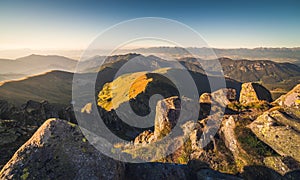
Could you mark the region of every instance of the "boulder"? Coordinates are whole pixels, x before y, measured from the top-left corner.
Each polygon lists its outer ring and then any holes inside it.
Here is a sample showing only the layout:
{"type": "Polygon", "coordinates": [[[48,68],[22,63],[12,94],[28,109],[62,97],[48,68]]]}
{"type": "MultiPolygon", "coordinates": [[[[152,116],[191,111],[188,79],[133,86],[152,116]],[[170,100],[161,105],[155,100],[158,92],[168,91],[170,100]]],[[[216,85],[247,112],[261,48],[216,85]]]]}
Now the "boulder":
{"type": "Polygon", "coordinates": [[[237,100],[236,97],[236,90],[231,88],[223,88],[221,89],[220,89],[211,93],[205,93],[201,94],[199,101],[201,103],[205,103],[210,104],[213,102],[211,101],[217,102],[217,103],[222,105],[225,104],[225,105],[231,103],[229,102],[237,100]]]}
{"type": "Polygon", "coordinates": [[[243,167],[252,163],[251,160],[251,159],[247,152],[241,147],[235,134],[235,130],[236,126],[235,120],[233,116],[228,117],[230,118],[224,118],[224,122],[223,120],[222,125],[221,131],[223,134],[225,145],[231,152],[240,171],[243,167]]]}
{"type": "Polygon", "coordinates": [[[287,93],[288,94],[283,95],[276,100],[275,99],[275,103],[279,104],[280,106],[284,106],[291,107],[300,108],[300,84],[296,85],[298,86],[295,86],[292,90],[287,93]]]}
{"type": "Polygon", "coordinates": [[[109,158],[102,154],[91,145],[87,141],[80,131],[79,127],[66,121],[57,119],[51,119],[46,121],[28,141],[16,152],[12,158],[3,168],[0,173],[0,179],[124,179],[124,164],[109,158]]]}
{"type": "Polygon", "coordinates": [[[253,133],[261,140],[267,144],[279,154],[283,156],[289,156],[293,158],[298,161],[300,161],[300,132],[299,134],[300,126],[300,119],[296,118],[296,116],[288,115],[286,113],[276,110],[271,110],[264,113],[260,116],[253,122],[249,126],[253,133]]]}
{"type": "Polygon", "coordinates": [[[172,97],[162,100],[157,103],[156,110],[154,134],[155,137],[159,139],[165,136],[171,132],[172,128],[174,128],[175,127],[180,114],[180,107],[181,109],[180,103],[180,99],[176,96],[177,97],[172,97]]]}
{"type": "Polygon", "coordinates": [[[224,88],[220,89],[211,93],[211,98],[212,96],[213,101],[223,106],[226,106],[227,105],[232,101],[236,100],[236,91],[235,89],[227,88],[224,88]]]}
{"type": "Polygon", "coordinates": [[[272,97],[270,92],[264,87],[261,85],[257,83],[255,83],[249,82],[251,83],[246,83],[242,84],[242,89],[241,89],[239,101],[244,104],[251,103],[263,100],[269,102],[273,101],[272,100],[272,97]]]}
{"type": "Polygon", "coordinates": [[[173,128],[177,125],[177,122],[179,118],[179,115],[183,117],[185,119],[181,119],[179,126],[183,125],[183,124],[189,120],[194,120],[194,121],[198,118],[199,112],[199,103],[183,96],[181,99],[177,96],[174,96],[158,101],[156,108],[156,112],[154,126],[154,135],[156,139],[160,139],[170,133],[173,128]]]}

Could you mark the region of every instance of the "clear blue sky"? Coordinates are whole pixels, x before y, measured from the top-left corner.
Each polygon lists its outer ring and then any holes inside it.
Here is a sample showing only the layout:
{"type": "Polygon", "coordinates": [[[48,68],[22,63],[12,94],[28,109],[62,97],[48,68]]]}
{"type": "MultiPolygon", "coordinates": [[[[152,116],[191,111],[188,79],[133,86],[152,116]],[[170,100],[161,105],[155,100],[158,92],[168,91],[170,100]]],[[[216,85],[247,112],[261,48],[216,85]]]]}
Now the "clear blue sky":
{"type": "Polygon", "coordinates": [[[273,0],[232,1],[228,0],[186,1],[179,1],[175,0],[169,1],[153,1],[134,0],[130,1],[100,0],[96,1],[82,0],[77,1],[65,0],[53,0],[49,1],[37,0],[18,1],[14,0],[2,0],[0,3],[0,20],[1,24],[0,33],[0,49],[26,48],[41,49],[53,48],[56,49],[78,49],[85,48],[92,39],[103,30],[119,22],[133,18],[144,17],[162,17],[177,20],[188,25],[200,33],[211,47],[226,48],[234,48],[243,47],[247,48],[260,47],[300,47],[300,1],[294,0],[277,1],[273,0]]]}

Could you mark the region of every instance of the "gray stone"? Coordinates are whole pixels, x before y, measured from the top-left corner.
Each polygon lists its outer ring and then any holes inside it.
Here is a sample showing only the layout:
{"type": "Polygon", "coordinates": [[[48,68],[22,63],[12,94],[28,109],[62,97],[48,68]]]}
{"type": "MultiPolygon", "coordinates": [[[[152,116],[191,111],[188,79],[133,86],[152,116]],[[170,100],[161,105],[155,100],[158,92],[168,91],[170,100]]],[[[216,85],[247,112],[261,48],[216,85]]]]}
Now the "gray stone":
{"type": "Polygon", "coordinates": [[[68,123],[67,121],[56,119],[51,119],[46,121],[28,141],[16,152],[12,158],[3,168],[0,173],[0,179],[56,179],[123,179],[124,175],[124,164],[109,158],[103,155],[87,142],[80,130],[75,124],[68,123]]]}

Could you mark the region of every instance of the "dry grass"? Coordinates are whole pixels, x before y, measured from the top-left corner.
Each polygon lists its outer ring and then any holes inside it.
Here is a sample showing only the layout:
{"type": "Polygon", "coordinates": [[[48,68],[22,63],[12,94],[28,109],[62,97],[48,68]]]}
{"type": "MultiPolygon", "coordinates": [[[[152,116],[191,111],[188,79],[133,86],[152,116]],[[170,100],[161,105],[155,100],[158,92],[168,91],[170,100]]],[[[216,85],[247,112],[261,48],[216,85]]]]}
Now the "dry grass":
{"type": "Polygon", "coordinates": [[[134,98],[141,93],[144,92],[149,82],[150,82],[154,79],[146,77],[146,72],[136,72],[138,73],[127,74],[119,77],[113,81],[104,85],[98,96],[98,105],[108,111],[110,111],[119,107],[119,105],[130,100],[134,98]]]}

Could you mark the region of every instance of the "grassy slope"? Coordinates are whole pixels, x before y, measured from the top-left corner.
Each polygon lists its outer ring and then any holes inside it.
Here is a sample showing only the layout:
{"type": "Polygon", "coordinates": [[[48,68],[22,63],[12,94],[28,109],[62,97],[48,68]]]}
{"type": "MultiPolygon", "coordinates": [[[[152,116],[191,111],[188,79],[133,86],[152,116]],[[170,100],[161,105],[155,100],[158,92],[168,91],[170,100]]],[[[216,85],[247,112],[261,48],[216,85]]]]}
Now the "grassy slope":
{"type": "Polygon", "coordinates": [[[8,82],[0,86],[0,98],[8,101],[14,104],[19,105],[24,103],[29,100],[33,100],[38,101],[47,100],[52,103],[65,104],[69,104],[71,100],[71,91],[73,74],[71,73],[59,71],[53,71],[40,75],[31,77],[27,79],[18,81],[14,81],[8,82]]]}

